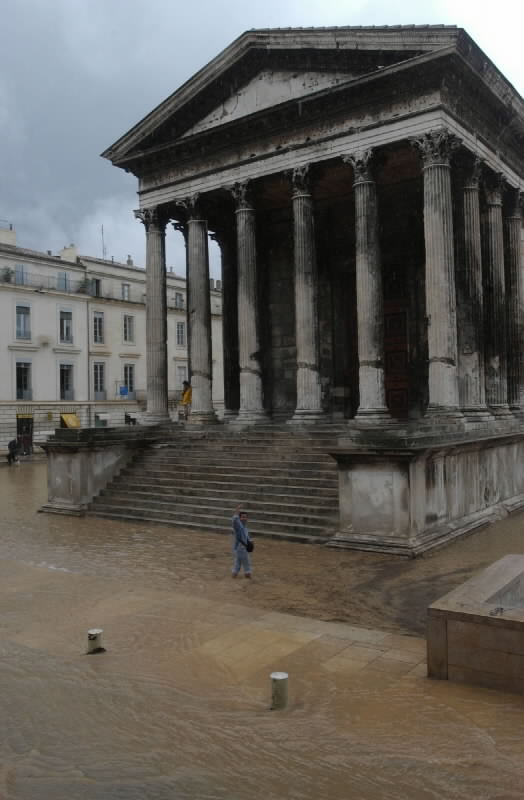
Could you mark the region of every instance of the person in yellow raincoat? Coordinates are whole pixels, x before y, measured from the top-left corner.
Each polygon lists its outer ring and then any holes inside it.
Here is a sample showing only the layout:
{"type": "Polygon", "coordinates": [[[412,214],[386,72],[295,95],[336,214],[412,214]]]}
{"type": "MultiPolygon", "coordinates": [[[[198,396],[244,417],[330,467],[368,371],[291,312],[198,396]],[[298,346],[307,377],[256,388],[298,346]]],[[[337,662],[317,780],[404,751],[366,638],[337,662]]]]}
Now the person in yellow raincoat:
{"type": "Polygon", "coordinates": [[[183,406],[184,418],[187,419],[189,415],[191,407],[192,399],[192,387],[188,381],[183,381],[183,386],[182,397],[181,401],[183,406]]]}

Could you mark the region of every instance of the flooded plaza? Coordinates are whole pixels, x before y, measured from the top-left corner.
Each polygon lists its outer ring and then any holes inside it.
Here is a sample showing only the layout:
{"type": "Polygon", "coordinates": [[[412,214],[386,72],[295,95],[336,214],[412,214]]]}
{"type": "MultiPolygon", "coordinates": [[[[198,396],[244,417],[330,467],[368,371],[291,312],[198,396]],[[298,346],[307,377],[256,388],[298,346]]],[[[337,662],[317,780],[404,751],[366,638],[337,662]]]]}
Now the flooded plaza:
{"type": "Polygon", "coordinates": [[[524,515],[514,516],[427,557],[412,561],[372,554],[332,550],[259,538],[256,542],[253,581],[230,580],[230,541],[228,535],[196,534],[173,528],[37,514],[46,497],[46,468],[44,463],[25,463],[17,468],[0,467],[0,587],[0,799],[5,800],[129,800],[281,798],[358,798],[364,800],[523,798],[524,697],[426,679],[424,630],[426,606],[502,555],[524,552],[524,515]],[[290,672],[290,703],[287,711],[269,712],[270,674],[274,669],[290,672]],[[103,627],[106,654],[85,657],[88,628],[103,627]]]}

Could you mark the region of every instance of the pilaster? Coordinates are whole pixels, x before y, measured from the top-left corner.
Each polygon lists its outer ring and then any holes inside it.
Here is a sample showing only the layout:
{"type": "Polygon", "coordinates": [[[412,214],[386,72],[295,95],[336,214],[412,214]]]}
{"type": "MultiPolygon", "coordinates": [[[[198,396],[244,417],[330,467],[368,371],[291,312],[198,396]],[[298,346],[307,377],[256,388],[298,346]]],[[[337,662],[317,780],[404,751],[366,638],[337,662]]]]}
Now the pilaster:
{"type": "Polygon", "coordinates": [[[165,246],[165,230],[169,214],[161,207],[136,210],[134,216],[143,223],[146,230],[146,361],[147,383],[147,409],[143,422],[147,424],[155,424],[169,420],[168,405],[167,325],[166,269],[165,246]]]}

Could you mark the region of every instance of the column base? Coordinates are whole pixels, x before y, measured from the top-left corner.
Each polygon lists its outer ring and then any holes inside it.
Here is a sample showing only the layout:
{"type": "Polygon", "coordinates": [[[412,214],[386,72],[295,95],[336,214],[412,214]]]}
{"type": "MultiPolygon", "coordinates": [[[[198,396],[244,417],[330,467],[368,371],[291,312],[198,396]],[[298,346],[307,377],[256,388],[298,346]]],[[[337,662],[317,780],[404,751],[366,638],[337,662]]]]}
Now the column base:
{"type": "Polygon", "coordinates": [[[153,426],[167,424],[172,421],[168,413],[169,412],[146,412],[140,416],[140,424],[147,426],[153,426]]]}
{"type": "Polygon", "coordinates": [[[207,425],[218,424],[218,419],[216,414],[213,410],[212,412],[192,412],[189,416],[185,422],[189,425],[207,425]]]}
{"type": "Polygon", "coordinates": [[[498,418],[503,417],[509,417],[513,416],[507,403],[497,404],[489,405],[488,408],[492,415],[498,418]]]}
{"type": "Polygon", "coordinates": [[[460,409],[467,424],[481,424],[487,422],[492,421],[493,416],[487,406],[465,406],[460,409]]]}
{"type": "Polygon", "coordinates": [[[252,425],[267,423],[268,417],[267,413],[264,409],[260,410],[239,409],[237,416],[232,422],[244,425],[252,425]]]}
{"type": "Polygon", "coordinates": [[[379,407],[375,408],[370,408],[358,409],[356,414],[352,421],[354,424],[367,427],[370,426],[377,426],[397,424],[397,420],[392,417],[388,409],[384,407],[379,407]]]}
{"type": "Polygon", "coordinates": [[[223,420],[225,423],[229,423],[230,421],[234,421],[237,417],[239,412],[238,409],[234,410],[229,409],[225,409],[224,412],[223,416],[223,420]]]}
{"type": "Polygon", "coordinates": [[[293,425],[310,424],[315,424],[326,421],[326,414],[321,410],[300,409],[296,409],[291,419],[287,420],[287,424],[293,425]]]}

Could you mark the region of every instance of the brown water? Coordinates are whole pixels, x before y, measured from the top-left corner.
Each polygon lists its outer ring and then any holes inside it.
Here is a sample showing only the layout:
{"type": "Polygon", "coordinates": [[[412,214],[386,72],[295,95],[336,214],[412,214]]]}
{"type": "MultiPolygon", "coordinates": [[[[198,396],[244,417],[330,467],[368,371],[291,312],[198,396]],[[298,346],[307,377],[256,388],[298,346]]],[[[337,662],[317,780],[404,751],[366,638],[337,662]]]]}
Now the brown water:
{"type": "Polygon", "coordinates": [[[524,516],[510,518],[429,557],[412,561],[262,540],[256,542],[254,581],[230,581],[229,537],[187,533],[162,527],[35,514],[46,498],[44,464],[25,464],[18,468],[0,467],[0,798],[7,800],[141,798],[360,798],[367,800],[418,798],[523,798],[524,698],[427,680],[409,650],[419,642],[390,636],[388,652],[363,667],[366,642],[349,649],[344,626],[289,623],[278,612],[344,622],[381,631],[421,634],[427,604],[506,552],[523,552],[524,516]],[[290,709],[279,713],[268,712],[268,673],[280,668],[290,671],[290,709]],[[103,626],[107,654],[83,656],[87,628],[103,626]]]}

